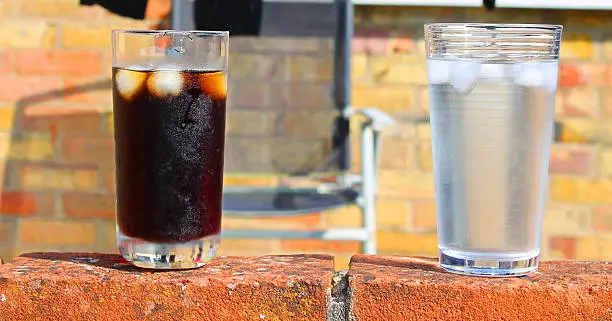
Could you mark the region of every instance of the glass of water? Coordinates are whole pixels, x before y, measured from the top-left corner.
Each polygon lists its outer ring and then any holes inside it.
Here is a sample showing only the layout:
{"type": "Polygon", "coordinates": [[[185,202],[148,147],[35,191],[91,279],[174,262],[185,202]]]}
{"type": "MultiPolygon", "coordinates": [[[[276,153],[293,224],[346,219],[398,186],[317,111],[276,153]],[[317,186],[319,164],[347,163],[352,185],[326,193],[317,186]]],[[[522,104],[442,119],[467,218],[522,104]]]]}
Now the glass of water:
{"type": "Polygon", "coordinates": [[[456,23],[436,23],[425,25],[436,200],[440,263],[447,270],[460,274],[492,276],[520,276],[537,270],[540,251],[541,225],[546,195],[549,155],[553,131],[553,112],[557,82],[559,49],[562,26],[553,25],[456,23]]]}

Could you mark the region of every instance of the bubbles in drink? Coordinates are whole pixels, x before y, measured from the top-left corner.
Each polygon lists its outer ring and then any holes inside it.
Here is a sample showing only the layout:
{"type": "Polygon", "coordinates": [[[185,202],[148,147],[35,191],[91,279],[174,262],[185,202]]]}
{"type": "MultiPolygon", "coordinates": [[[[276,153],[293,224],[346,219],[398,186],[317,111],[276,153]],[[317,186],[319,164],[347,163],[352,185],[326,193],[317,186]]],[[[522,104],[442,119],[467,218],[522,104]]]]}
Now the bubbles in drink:
{"type": "Polygon", "coordinates": [[[130,70],[126,69],[118,69],[115,78],[115,83],[117,92],[125,99],[131,99],[142,87],[146,79],[147,74],[141,71],[130,70]]]}
{"type": "Polygon", "coordinates": [[[148,80],[147,85],[149,92],[153,95],[160,97],[173,95],[174,96],[178,95],[183,87],[184,81],[183,75],[179,71],[169,70],[163,70],[159,71],[156,71],[152,73],[148,80]]]}

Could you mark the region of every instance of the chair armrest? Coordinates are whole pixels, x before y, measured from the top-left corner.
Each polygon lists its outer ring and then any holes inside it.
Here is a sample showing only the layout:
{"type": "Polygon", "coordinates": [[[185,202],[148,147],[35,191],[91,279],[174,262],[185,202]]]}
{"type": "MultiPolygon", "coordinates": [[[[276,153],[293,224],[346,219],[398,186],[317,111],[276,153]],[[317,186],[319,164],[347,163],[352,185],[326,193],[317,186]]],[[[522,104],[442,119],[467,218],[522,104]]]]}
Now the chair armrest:
{"type": "Polygon", "coordinates": [[[383,128],[394,124],[395,120],[390,116],[386,113],[374,107],[369,107],[357,109],[352,107],[349,107],[344,111],[345,117],[351,117],[355,115],[361,115],[367,118],[367,120],[375,131],[382,131],[383,128]]]}

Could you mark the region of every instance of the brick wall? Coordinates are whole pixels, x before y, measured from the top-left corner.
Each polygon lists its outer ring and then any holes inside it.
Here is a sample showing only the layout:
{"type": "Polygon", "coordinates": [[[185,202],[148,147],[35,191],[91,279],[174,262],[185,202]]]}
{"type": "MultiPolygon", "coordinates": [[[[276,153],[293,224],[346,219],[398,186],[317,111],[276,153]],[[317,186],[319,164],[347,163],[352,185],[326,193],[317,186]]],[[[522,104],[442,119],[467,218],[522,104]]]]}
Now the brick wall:
{"type": "MultiPolygon", "coordinates": [[[[359,7],[356,11],[356,31],[353,62],[353,99],[356,106],[376,105],[395,116],[399,123],[384,134],[380,178],[378,249],[383,253],[434,255],[436,251],[435,214],[422,23],[436,21],[545,22],[565,24],[560,83],[556,112],[557,129],[551,160],[551,177],[544,229],[544,254],[546,258],[567,258],[590,259],[609,258],[612,246],[612,135],[612,93],[612,54],[612,12],[588,12],[553,10],[501,10],[490,12],[478,9],[392,7],[359,7]]],[[[39,250],[114,251],[112,131],[109,75],[110,71],[109,33],[111,28],[150,28],[167,13],[169,1],[152,1],[144,21],[121,18],[97,7],[80,7],[77,0],[0,0],[0,145],[2,188],[0,203],[0,256],[13,256],[21,252],[39,250]]],[[[336,254],[336,264],[345,267],[350,256],[359,250],[356,242],[327,242],[308,240],[223,240],[222,253],[240,255],[308,252],[322,252],[336,254]]],[[[361,220],[357,208],[346,208],[334,212],[306,215],[291,219],[224,219],[224,227],[279,227],[303,229],[358,226],[361,220]]],[[[250,52],[231,62],[232,73],[256,81],[271,70],[259,63],[254,63],[250,52]]],[[[246,183],[274,184],[275,180],[261,176],[246,183]]],[[[227,183],[239,183],[241,178],[233,178],[227,183]]],[[[278,50],[293,51],[279,45],[278,50]]],[[[288,64],[277,67],[289,70],[288,64]]],[[[360,167],[356,158],[353,166],[360,167]]]]}
{"type": "Polygon", "coordinates": [[[9,257],[25,251],[44,249],[114,251],[114,193],[113,148],[110,85],[110,29],[115,28],[159,28],[170,6],[162,1],[150,1],[145,20],[134,20],[117,16],[98,6],[79,6],[79,0],[0,0],[0,174],[2,183],[0,195],[0,256],[9,257]]]}

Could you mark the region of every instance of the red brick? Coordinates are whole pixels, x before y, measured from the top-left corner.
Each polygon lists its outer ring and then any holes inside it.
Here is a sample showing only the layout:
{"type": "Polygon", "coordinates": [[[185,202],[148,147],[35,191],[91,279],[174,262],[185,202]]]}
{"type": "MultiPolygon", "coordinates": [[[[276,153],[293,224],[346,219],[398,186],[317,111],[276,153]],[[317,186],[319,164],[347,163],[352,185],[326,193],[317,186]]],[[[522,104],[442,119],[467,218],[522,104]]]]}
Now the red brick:
{"type": "Polygon", "coordinates": [[[51,77],[28,77],[6,76],[0,76],[0,101],[8,101],[13,102],[21,99],[25,100],[42,99],[52,99],[58,96],[59,94],[62,83],[59,78],[51,77]]]}
{"type": "Polygon", "coordinates": [[[306,240],[294,240],[288,239],[282,241],[282,249],[286,251],[290,251],[295,252],[295,251],[304,252],[313,252],[320,251],[335,252],[356,253],[360,252],[360,243],[357,241],[336,241],[314,240],[304,239],[306,240]]]}
{"type": "Polygon", "coordinates": [[[77,76],[98,75],[101,73],[101,58],[99,53],[92,51],[73,51],[51,50],[24,50],[15,54],[15,67],[18,74],[25,75],[73,75],[77,76]]]}
{"type": "Polygon", "coordinates": [[[389,36],[389,32],[382,30],[362,29],[358,29],[355,33],[352,43],[352,51],[355,53],[362,53],[383,54],[387,54],[387,44],[389,36]]]}
{"type": "Polygon", "coordinates": [[[566,259],[571,259],[575,258],[576,252],[576,239],[572,237],[559,236],[555,236],[550,238],[550,249],[552,253],[555,257],[560,257],[566,259]]]}
{"type": "Polygon", "coordinates": [[[186,320],[325,320],[333,270],[333,258],[326,255],[302,255],[251,257],[219,257],[201,269],[155,273],[132,267],[117,255],[73,253],[41,253],[25,255],[17,258],[11,263],[0,266],[0,293],[4,294],[0,305],[0,315],[9,320],[35,320],[40,318],[42,309],[46,320],[186,320]]]}
{"type": "Polygon", "coordinates": [[[110,165],[114,164],[114,142],[111,136],[99,137],[66,136],[63,140],[62,153],[62,157],[65,161],[72,162],[92,164],[110,165]]]}
{"type": "Polygon", "coordinates": [[[10,74],[13,70],[13,62],[12,53],[8,51],[2,51],[4,52],[0,52],[0,74],[10,74]]]}
{"type": "Polygon", "coordinates": [[[557,174],[568,174],[587,175],[592,172],[594,156],[594,151],[591,147],[578,145],[572,146],[554,145],[551,150],[551,155],[549,165],[549,172],[557,174]]]}
{"type": "Polygon", "coordinates": [[[587,81],[580,69],[580,68],[575,65],[561,63],[559,69],[559,81],[558,85],[562,87],[566,87],[575,86],[586,85],[587,81]]]}
{"type": "Polygon", "coordinates": [[[348,274],[348,278],[353,300],[352,316],[356,320],[521,320],[529,319],[546,320],[610,320],[609,306],[612,299],[612,264],[589,262],[542,262],[538,272],[526,277],[516,278],[484,278],[460,276],[442,271],[436,259],[357,255],[352,258],[348,274]],[[568,298],[573,303],[568,305],[568,298]]]}
{"type": "Polygon", "coordinates": [[[114,195],[106,193],[96,193],[74,192],[67,193],[62,196],[62,204],[64,212],[68,217],[85,218],[115,218],[115,199],[114,195]]]}
{"type": "Polygon", "coordinates": [[[29,193],[13,191],[3,191],[0,195],[0,213],[5,214],[30,215],[36,213],[37,209],[34,195],[29,193]]]}

